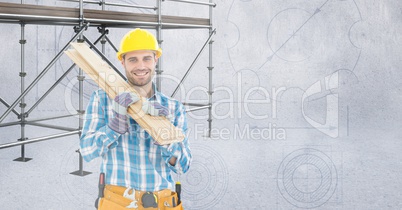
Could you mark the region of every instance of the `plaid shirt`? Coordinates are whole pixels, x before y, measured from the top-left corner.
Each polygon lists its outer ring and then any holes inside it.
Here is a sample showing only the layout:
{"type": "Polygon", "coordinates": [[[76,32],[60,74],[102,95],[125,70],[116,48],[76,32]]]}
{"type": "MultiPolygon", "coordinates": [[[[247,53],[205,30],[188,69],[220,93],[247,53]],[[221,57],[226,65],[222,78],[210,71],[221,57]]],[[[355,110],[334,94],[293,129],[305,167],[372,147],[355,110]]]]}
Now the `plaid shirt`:
{"type": "MultiPolygon", "coordinates": [[[[88,162],[97,157],[102,157],[101,172],[105,173],[105,180],[106,184],[128,187],[143,191],[156,191],[164,189],[173,189],[174,181],[171,175],[171,171],[180,174],[186,172],[189,168],[192,157],[187,137],[181,142],[163,146],[155,145],[152,137],[145,131],[131,118],[129,121],[129,131],[124,134],[119,134],[108,127],[108,122],[112,116],[112,110],[111,101],[103,90],[97,90],[92,95],[84,117],[84,125],[80,141],[80,151],[84,160],[88,162]],[[169,165],[169,159],[176,156],[177,161],[175,166],[169,165]]],[[[187,120],[184,106],[179,102],[162,94],[154,90],[155,94],[147,100],[153,101],[155,100],[163,106],[167,107],[174,116],[172,120],[173,125],[182,129],[183,133],[187,134],[187,120]]]]}

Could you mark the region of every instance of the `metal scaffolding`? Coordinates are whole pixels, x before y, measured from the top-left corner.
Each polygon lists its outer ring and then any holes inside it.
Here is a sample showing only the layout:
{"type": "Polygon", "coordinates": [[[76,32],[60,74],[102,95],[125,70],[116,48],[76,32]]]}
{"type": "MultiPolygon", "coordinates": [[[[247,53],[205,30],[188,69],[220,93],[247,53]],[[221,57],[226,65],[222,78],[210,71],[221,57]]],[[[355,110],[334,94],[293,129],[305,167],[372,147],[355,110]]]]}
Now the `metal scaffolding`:
{"type": "MultiPolygon", "coordinates": [[[[12,23],[21,25],[21,37],[19,41],[21,48],[21,67],[19,75],[21,79],[21,94],[11,105],[0,97],[0,103],[7,108],[0,118],[0,128],[9,126],[20,125],[20,138],[15,142],[0,144],[0,149],[21,146],[21,156],[14,160],[25,162],[32,159],[25,157],[25,145],[42,141],[73,135],[80,135],[83,124],[84,105],[83,100],[83,85],[85,77],[81,68],[77,76],[78,84],[78,108],[77,113],[73,114],[37,119],[28,119],[29,115],[76,66],[75,64],[71,65],[54,83],[28,110],[25,101],[25,97],[39,82],[59,59],[72,41],[85,42],[96,52],[114,69],[124,78],[125,78],[104,55],[105,51],[105,44],[109,43],[116,52],[117,49],[106,35],[110,32],[107,28],[125,28],[142,27],[156,30],[156,35],[159,45],[163,45],[163,29],[208,29],[209,37],[180,81],[172,95],[173,98],[189,74],[203,51],[208,44],[209,49],[208,82],[208,104],[182,103],[185,105],[195,107],[187,109],[188,112],[204,109],[208,109],[209,113],[208,118],[208,134],[210,138],[212,122],[212,97],[213,91],[212,80],[213,64],[212,60],[213,44],[213,37],[216,31],[213,27],[213,8],[217,5],[211,0],[207,2],[184,0],[156,0],[156,6],[146,6],[112,3],[108,3],[104,0],[97,1],[69,0],[61,0],[66,2],[79,3],[79,8],[54,7],[24,4],[23,0],[21,4],[9,3],[0,3],[0,23],[12,23]],[[25,43],[25,28],[26,24],[47,25],[69,25],[74,26],[75,34],[26,88],[25,83],[25,43]],[[162,15],[162,6],[164,1],[170,1],[209,6],[209,18],[178,17],[162,15]],[[25,125],[61,130],[66,132],[40,137],[26,138],[25,125]],[[42,123],[44,121],[71,117],[79,116],[78,128],[71,128],[58,125],[42,123]],[[139,8],[153,10],[157,14],[136,14],[105,10],[105,6],[139,8]],[[90,27],[96,27],[101,35],[93,43],[83,34],[90,27]],[[19,120],[13,122],[1,123],[11,112],[15,114],[19,120]],[[84,3],[101,5],[101,10],[94,10],[84,9],[84,3]],[[95,45],[100,42],[102,46],[101,50],[97,49],[95,45]],[[20,113],[15,109],[18,104],[20,108],[20,113]],[[120,18],[116,19],[116,13],[120,18]]],[[[161,82],[163,70],[163,59],[159,59],[156,70],[156,88],[161,91],[161,82]]],[[[71,174],[82,176],[90,173],[83,170],[83,158],[77,149],[79,156],[79,169],[71,174]]]]}

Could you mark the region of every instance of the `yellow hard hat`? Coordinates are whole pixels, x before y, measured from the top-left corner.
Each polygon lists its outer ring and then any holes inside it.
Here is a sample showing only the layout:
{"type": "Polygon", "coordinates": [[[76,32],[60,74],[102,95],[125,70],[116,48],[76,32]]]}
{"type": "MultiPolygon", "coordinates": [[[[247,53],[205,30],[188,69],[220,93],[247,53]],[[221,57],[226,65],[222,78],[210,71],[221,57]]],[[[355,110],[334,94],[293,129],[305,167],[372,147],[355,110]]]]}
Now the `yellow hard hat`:
{"type": "Polygon", "coordinates": [[[162,50],[159,46],[157,41],[154,35],[147,31],[139,28],[135,28],[137,29],[132,30],[125,35],[122,39],[120,44],[120,48],[118,52],[117,53],[117,57],[121,62],[122,58],[122,55],[128,52],[139,50],[152,50],[156,52],[156,57],[159,58],[162,54],[162,50]]]}

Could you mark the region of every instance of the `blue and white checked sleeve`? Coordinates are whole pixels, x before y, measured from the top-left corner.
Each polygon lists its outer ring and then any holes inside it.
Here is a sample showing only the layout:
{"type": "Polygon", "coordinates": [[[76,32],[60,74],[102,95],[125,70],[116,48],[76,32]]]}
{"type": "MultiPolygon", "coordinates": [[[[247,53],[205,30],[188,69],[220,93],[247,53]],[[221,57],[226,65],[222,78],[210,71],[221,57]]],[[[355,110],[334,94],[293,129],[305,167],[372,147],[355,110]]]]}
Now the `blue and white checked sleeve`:
{"type": "Polygon", "coordinates": [[[98,90],[93,93],[91,97],[84,116],[84,124],[81,135],[80,140],[80,151],[82,156],[84,160],[88,162],[97,157],[105,155],[108,151],[110,149],[116,146],[118,144],[117,140],[122,135],[114,131],[107,126],[107,119],[108,113],[107,108],[109,103],[108,98],[105,92],[101,90],[98,90]]]}
{"type": "Polygon", "coordinates": [[[172,171],[179,174],[187,172],[190,166],[192,158],[191,151],[189,146],[187,130],[188,130],[187,125],[187,120],[185,108],[180,102],[176,101],[175,108],[175,119],[173,124],[178,128],[180,128],[185,135],[185,139],[181,142],[173,143],[168,146],[162,146],[162,157],[164,158],[165,162],[172,171]],[[170,165],[169,161],[172,157],[176,157],[177,159],[175,166],[170,165]]]}

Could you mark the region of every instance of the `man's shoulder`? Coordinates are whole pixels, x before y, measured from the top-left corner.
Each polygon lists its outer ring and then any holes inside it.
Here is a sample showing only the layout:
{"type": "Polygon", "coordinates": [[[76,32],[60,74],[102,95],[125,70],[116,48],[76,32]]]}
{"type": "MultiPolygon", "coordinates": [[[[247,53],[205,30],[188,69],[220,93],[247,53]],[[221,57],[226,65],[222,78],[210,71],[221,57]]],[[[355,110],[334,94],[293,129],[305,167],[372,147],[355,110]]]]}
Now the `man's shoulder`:
{"type": "Polygon", "coordinates": [[[172,104],[181,105],[182,105],[182,103],[176,99],[171,97],[167,96],[164,94],[160,92],[157,92],[159,95],[162,101],[166,101],[172,104]]]}
{"type": "Polygon", "coordinates": [[[102,100],[109,99],[109,98],[106,92],[102,89],[98,89],[94,91],[93,90],[92,97],[93,98],[99,98],[97,99],[102,100]]]}
{"type": "Polygon", "coordinates": [[[107,94],[104,90],[99,88],[99,89],[96,90],[92,93],[99,96],[100,97],[107,97],[107,94]]]}

